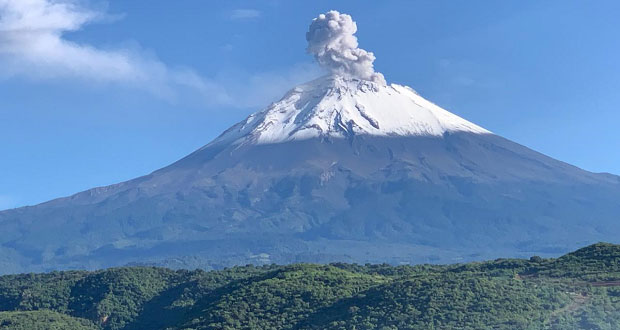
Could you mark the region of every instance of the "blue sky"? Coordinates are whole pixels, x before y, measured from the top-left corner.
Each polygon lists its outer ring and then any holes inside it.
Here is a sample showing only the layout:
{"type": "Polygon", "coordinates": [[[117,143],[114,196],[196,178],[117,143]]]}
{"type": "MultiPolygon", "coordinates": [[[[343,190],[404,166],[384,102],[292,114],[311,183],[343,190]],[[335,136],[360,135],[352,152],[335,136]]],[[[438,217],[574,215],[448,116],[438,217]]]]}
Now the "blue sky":
{"type": "Polygon", "coordinates": [[[360,47],[376,53],[375,67],[390,82],[408,85],[441,106],[496,133],[551,156],[592,171],[620,174],[620,92],[620,43],[618,39],[620,1],[286,1],[113,1],[0,0],[0,209],[34,204],[97,186],[106,185],[137,177],[169,164],[209,142],[223,130],[282,95],[291,86],[322,74],[305,50],[305,33],[313,17],[332,8],[352,15],[357,24],[360,47]],[[16,10],[28,15],[15,15],[16,10]]]}

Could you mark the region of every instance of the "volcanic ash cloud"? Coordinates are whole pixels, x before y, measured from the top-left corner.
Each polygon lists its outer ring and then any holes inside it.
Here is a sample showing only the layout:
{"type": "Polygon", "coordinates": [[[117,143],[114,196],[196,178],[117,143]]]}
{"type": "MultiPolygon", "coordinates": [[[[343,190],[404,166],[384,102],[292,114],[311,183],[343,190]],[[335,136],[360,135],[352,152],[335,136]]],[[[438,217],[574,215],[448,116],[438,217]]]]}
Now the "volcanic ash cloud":
{"type": "Polygon", "coordinates": [[[318,63],[324,68],[335,74],[373,81],[385,85],[385,81],[384,76],[380,73],[375,71],[373,65],[375,58],[374,54],[358,47],[357,37],[354,35],[357,30],[357,26],[350,15],[342,14],[337,11],[332,10],[313,19],[306,36],[308,43],[307,52],[313,54],[318,63]]]}

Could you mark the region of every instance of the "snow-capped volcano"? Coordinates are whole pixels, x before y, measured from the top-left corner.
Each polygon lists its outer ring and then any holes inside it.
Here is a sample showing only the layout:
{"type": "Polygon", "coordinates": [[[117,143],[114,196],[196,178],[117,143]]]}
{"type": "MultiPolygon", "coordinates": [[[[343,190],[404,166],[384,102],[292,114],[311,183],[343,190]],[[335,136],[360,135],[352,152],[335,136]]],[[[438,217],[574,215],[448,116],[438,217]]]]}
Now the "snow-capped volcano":
{"type": "Polygon", "coordinates": [[[385,77],[373,69],[374,54],[357,47],[356,26],[350,16],[331,11],[314,19],[307,34],[308,50],[330,75],[294,88],[279,101],[239,122],[208,144],[175,163],[144,176],[118,184],[93,189],[38,205],[0,212],[0,273],[58,269],[97,268],[147,261],[173,267],[218,267],[249,263],[328,262],[335,261],[389,263],[450,262],[506,256],[554,255],[597,241],[613,241],[620,237],[620,176],[588,172],[526,148],[463,119],[427,101],[410,88],[386,83],[385,77]]]}
{"type": "Polygon", "coordinates": [[[326,139],[347,138],[358,135],[404,137],[409,136],[441,136],[447,132],[466,132],[480,134],[491,133],[485,129],[453,114],[430,102],[419,95],[411,88],[395,84],[387,85],[383,83],[347,77],[333,74],[323,77],[292,89],[279,101],[272,104],[265,109],[251,115],[226,131],[212,143],[255,144],[265,144],[316,138],[326,139]]]}

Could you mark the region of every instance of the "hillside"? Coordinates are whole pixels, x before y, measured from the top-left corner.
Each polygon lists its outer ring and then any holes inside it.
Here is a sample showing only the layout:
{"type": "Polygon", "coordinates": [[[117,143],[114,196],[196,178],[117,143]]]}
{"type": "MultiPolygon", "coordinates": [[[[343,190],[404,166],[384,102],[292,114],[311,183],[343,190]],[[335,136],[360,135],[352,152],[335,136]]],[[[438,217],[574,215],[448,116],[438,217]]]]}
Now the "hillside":
{"type": "Polygon", "coordinates": [[[362,265],[338,263],[327,265],[302,264],[235,267],[218,271],[193,271],[148,267],[124,267],[91,272],[75,271],[0,276],[0,328],[5,329],[365,329],[369,328],[402,329],[620,329],[620,246],[600,242],[556,259],[499,259],[492,261],[440,266],[436,265],[403,266],[377,265],[362,265]]]}

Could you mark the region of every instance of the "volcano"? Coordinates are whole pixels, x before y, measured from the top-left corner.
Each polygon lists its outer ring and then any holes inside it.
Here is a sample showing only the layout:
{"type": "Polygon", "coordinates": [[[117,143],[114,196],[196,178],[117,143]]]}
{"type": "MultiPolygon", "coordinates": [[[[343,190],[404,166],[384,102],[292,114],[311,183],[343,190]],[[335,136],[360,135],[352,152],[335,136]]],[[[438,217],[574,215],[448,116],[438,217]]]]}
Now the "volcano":
{"type": "Polygon", "coordinates": [[[214,268],[251,263],[328,262],[386,263],[457,262],[504,256],[556,255],[595,241],[615,241],[620,234],[620,176],[588,172],[521,146],[453,114],[428,101],[408,87],[336,75],[328,75],[290,90],[282,99],[231,127],[209,144],[169,166],[134,180],[90,190],[38,205],[0,212],[0,262],[4,273],[58,269],[89,269],[130,264],[214,268]]]}
{"type": "Polygon", "coordinates": [[[282,99],[231,127],[210,143],[177,162],[145,176],[118,184],[93,189],[38,205],[0,212],[0,273],[43,271],[62,269],[89,269],[125,265],[161,265],[173,268],[198,268],[215,269],[231,265],[304,262],[409,263],[449,263],[503,257],[556,256],[597,241],[617,242],[620,232],[620,176],[592,173],[551,158],[502,137],[445,110],[421,97],[409,87],[386,83],[384,76],[373,69],[374,54],[358,48],[355,23],[349,15],[331,11],[314,18],[306,35],[309,52],[328,74],[323,77],[291,89],[282,99]]]}

